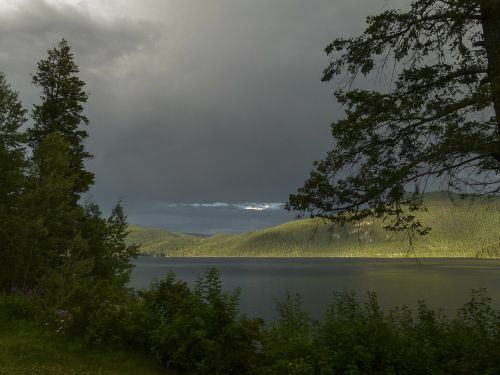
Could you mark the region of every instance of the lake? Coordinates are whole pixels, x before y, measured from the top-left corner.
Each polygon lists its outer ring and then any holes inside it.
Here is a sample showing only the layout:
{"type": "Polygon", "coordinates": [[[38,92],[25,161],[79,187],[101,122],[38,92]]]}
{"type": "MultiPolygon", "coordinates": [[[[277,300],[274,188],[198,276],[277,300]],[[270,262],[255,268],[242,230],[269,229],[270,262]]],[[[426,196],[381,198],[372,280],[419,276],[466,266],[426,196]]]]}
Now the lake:
{"type": "Polygon", "coordinates": [[[337,291],[354,291],[358,296],[360,301],[366,300],[366,291],[376,291],[381,305],[385,310],[404,304],[415,309],[418,300],[423,300],[431,307],[444,309],[447,314],[453,315],[456,309],[469,300],[472,289],[487,288],[488,294],[493,300],[493,307],[500,310],[500,260],[426,258],[416,259],[344,258],[188,258],[148,257],[142,256],[134,261],[135,267],[131,279],[131,286],[137,288],[147,287],[154,278],[161,278],[170,271],[174,272],[178,278],[185,281],[192,286],[199,275],[203,274],[209,267],[215,267],[219,270],[224,290],[229,292],[241,287],[241,311],[250,316],[259,316],[270,322],[276,318],[276,302],[283,299],[287,292],[301,294],[304,309],[315,319],[321,319],[332,300],[332,292],[337,291]]]}

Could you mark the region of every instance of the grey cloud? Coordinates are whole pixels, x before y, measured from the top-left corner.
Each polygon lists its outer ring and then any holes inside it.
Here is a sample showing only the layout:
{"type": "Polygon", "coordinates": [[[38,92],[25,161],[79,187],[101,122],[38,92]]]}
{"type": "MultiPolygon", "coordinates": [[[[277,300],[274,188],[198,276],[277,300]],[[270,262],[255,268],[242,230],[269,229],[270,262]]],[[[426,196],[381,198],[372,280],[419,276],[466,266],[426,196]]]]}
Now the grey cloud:
{"type": "MultiPolygon", "coordinates": [[[[186,216],[156,211],[162,202],[282,202],[303,183],[309,172],[312,161],[321,158],[332,146],[330,123],[342,114],[332,95],[334,85],[320,82],[321,72],[329,60],[322,50],[334,37],[356,34],[362,30],[365,16],[404,1],[367,0],[273,0],[234,1],[230,0],[173,0],[109,1],[108,17],[101,17],[85,8],[76,6],[53,6],[46,0],[24,0],[19,10],[0,15],[0,66],[28,105],[36,100],[38,93],[29,83],[36,61],[45,56],[45,51],[63,37],[70,41],[90,96],[86,112],[90,122],[87,147],[95,156],[87,165],[96,175],[96,184],[89,196],[107,209],[121,196],[131,216],[149,222],[162,222],[161,214],[187,221],[186,216]]],[[[272,222],[261,216],[242,216],[253,223],[272,222]]],[[[229,216],[220,228],[239,220],[229,216]]],[[[187,210],[192,216],[200,213],[187,210]]]]}
{"type": "MultiPolygon", "coordinates": [[[[5,49],[18,51],[25,47],[27,51],[39,50],[45,51],[57,42],[63,37],[71,41],[72,47],[80,52],[77,57],[83,68],[94,68],[103,65],[134,52],[139,52],[158,34],[157,25],[145,20],[131,18],[101,19],[93,17],[84,9],[69,5],[58,7],[51,5],[46,0],[38,0],[30,2],[20,2],[20,7],[14,12],[0,16],[1,21],[0,26],[1,33],[0,40],[5,49]]],[[[17,55],[11,57],[17,60],[21,57],[17,55]]]]}
{"type": "MultiPolygon", "coordinates": [[[[149,48],[158,34],[158,25],[143,19],[131,18],[101,19],[92,16],[86,9],[70,5],[55,6],[45,0],[18,1],[16,10],[0,14],[0,69],[12,75],[14,80],[21,83],[22,94],[27,97],[29,104],[35,100],[34,89],[29,86],[30,75],[34,72],[36,61],[44,57],[48,49],[53,47],[63,38],[67,39],[75,52],[75,58],[84,76],[92,81],[96,81],[95,76],[102,76],[135,55],[139,55],[149,48]]],[[[92,88],[87,79],[88,90],[92,92],[92,88]]]]}

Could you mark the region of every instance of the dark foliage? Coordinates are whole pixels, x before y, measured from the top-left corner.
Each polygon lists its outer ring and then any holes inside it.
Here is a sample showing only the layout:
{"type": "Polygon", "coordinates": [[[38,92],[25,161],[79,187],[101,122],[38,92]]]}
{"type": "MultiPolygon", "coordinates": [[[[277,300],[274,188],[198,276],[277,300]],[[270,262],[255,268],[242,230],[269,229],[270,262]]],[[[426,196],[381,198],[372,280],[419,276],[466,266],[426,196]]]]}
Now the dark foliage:
{"type": "MultiPolygon", "coordinates": [[[[221,291],[219,278],[215,270],[208,270],[193,290],[170,274],[137,295],[130,293],[124,298],[104,301],[95,309],[85,332],[86,340],[96,344],[117,344],[148,353],[170,371],[181,374],[325,375],[336,374],[498,374],[500,370],[498,351],[500,343],[500,312],[492,309],[490,299],[484,290],[473,291],[471,300],[458,310],[455,318],[449,318],[439,311],[430,310],[422,300],[415,312],[404,306],[388,312],[381,311],[375,293],[368,293],[367,303],[360,304],[353,293],[335,293],[330,307],[323,321],[312,321],[302,309],[299,296],[288,296],[278,305],[279,319],[267,328],[260,319],[249,319],[239,315],[237,293],[227,295],[221,291]]],[[[63,311],[44,310],[33,296],[18,293],[0,296],[0,323],[22,319],[46,325],[62,334],[71,333],[72,317],[63,311]]]]}
{"type": "Polygon", "coordinates": [[[466,193],[493,194],[500,192],[500,181],[498,177],[500,163],[500,2],[493,0],[420,0],[412,2],[408,10],[388,10],[378,15],[368,17],[366,30],[358,37],[335,39],[325,50],[333,59],[324,72],[323,81],[348,78],[334,94],[344,108],[346,117],[331,124],[335,147],[323,160],[316,162],[309,178],[298,192],[290,196],[288,208],[329,219],[336,223],[358,220],[371,216],[388,218],[387,228],[394,230],[404,230],[412,234],[426,234],[430,229],[417,219],[413,212],[423,208],[422,194],[430,181],[440,181],[448,190],[466,193]],[[356,78],[369,75],[377,77],[388,76],[387,90],[376,91],[363,89],[356,85],[356,78]],[[408,195],[404,190],[416,192],[408,195]]]}
{"type": "Polygon", "coordinates": [[[220,277],[215,269],[210,269],[198,281],[193,291],[185,283],[177,280],[172,273],[164,279],[155,282],[149,290],[142,291],[140,295],[145,307],[145,319],[144,326],[147,337],[144,341],[156,358],[168,368],[186,371],[192,374],[247,374],[256,364],[256,346],[261,332],[262,322],[258,319],[251,319],[239,316],[238,304],[239,290],[230,295],[222,293],[220,277]]]}
{"type": "Polygon", "coordinates": [[[22,146],[23,138],[19,131],[25,120],[25,111],[17,95],[6,81],[5,76],[0,72],[0,224],[0,279],[0,291],[7,289],[19,280],[18,251],[16,247],[23,237],[23,226],[21,203],[24,178],[23,173],[25,166],[24,150],[22,146]]]}
{"type": "Polygon", "coordinates": [[[296,299],[288,299],[280,309],[280,318],[264,338],[263,365],[258,369],[257,374],[298,374],[302,375],[331,374],[493,374],[500,372],[500,360],[497,347],[500,343],[500,311],[494,311],[484,289],[472,292],[472,299],[458,311],[455,318],[448,318],[441,313],[431,310],[421,301],[415,315],[404,306],[387,313],[381,311],[374,293],[368,293],[368,301],[363,305],[359,304],[353,294],[335,294],[333,302],[323,322],[313,324],[301,310],[296,299]]]}
{"type": "Polygon", "coordinates": [[[78,67],[75,63],[68,43],[63,39],[56,47],[48,51],[48,57],[38,63],[33,82],[41,91],[40,104],[35,105],[31,115],[35,124],[24,133],[20,130],[26,114],[16,94],[6,82],[4,75],[0,74],[0,194],[0,293],[28,295],[51,316],[63,317],[65,331],[85,332],[98,308],[111,304],[123,304],[129,294],[126,286],[131,268],[130,259],[136,255],[136,247],[125,245],[127,223],[121,203],[117,204],[108,219],[103,218],[96,204],[81,205],[80,199],[93,183],[93,174],[84,169],[84,161],[90,157],[83,143],[88,134],[80,127],[88,123],[82,111],[88,95],[82,90],[85,84],[78,76],[78,67]]]}
{"type": "Polygon", "coordinates": [[[48,51],[47,59],[38,61],[36,72],[33,76],[32,83],[41,89],[40,104],[34,106],[32,113],[34,126],[28,130],[29,144],[35,151],[47,135],[56,132],[60,134],[67,143],[69,150],[68,154],[70,166],[75,173],[75,178],[73,182],[74,198],[78,200],[78,193],[86,192],[93,182],[93,174],[85,170],[83,162],[92,156],[84,148],[83,141],[89,134],[79,126],[88,124],[87,118],[82,114],[88,95],[84,90],[85,83],[78,76],[79,70],[67,41],[63,39],[58,43],[57,47],[48,51]]]}

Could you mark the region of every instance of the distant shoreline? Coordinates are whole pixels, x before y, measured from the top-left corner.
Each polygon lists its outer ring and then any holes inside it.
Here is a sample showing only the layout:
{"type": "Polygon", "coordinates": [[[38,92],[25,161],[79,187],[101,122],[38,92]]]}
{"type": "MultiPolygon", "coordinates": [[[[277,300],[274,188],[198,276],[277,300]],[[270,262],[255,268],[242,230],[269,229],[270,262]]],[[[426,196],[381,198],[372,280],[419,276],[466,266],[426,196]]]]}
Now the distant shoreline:
{"type": "Polygon", "coordinates": [[[361,256],[317,256],[313,255],[309,256],[276,256],[256,255],[252,256],[240,255],[236,256],[232,255],[195,255],[191,256],[187,255],[183,256],[153,255],[139,253],[138,256],[156,258],[167,258],[180,259],[184,258],[188,259],[193,258],[225,258],[236,259],[240,258],[242,259],[246,258],[267,259],[299,259],[303,258],[308,259],[407,259],[411,260],[440,259],[450,259],[473,260],[496,260],[500,261],[500,257],[481,257],[459,256],[427,256],[429,255],[421,256],[361,256]]]}

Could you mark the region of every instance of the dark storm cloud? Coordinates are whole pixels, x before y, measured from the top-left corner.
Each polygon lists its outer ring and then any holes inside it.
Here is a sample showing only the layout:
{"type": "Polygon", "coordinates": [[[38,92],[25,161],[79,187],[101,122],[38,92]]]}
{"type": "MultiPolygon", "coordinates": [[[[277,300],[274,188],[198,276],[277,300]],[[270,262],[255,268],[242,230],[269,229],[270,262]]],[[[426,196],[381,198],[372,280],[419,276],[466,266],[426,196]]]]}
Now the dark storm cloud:
{"type": "MultiPolygon", "coordinates": [[[[129,18],[105,19],[93,16],[88,10],[71,5],[62,4],[57,6],[45,0],[28,1],[18,0],[14,9],[2,12],[0,2],[0,69],[12,76],[12,80],[19,81],[23,87],[18,88],[23,96],[27,97],[30,102],[37,94],[36,89],[28,85],[30,76],[34,71],[36,61],[46,56],[46,50],[52,47],[63,38],[67,39],[75,52],[77,62],[85,76],[104,74],[106,67],[132,54],[139,53],[151,43],[159,31],[154,24],[146,20],[129,18]]],[[[87,87],[91,92],[93,87],[87,87]]]]}
{"type": "Polygon", "coordinates": [[[16,86],[27,104],[37,99],[37,91],[29,85],[29,77],[37,60],[45,56],[45,51],[63,37],[70,42],[91,96],[86,111],[90,121],[88,148],[96,156],[88,165],[96,174],[96,184],[90,196],[106,208],[119,197],[123,198],[131,216],[149,207],[151,212],[165,202],[283,202],[307,177],[313,160],[321,158],[332,145],[328,125],[341,115],[332,95],[334,86],[320,82],[321,72],[329,61],[322,49],[335,37],[351,35],[362,31],[366,15],[380,11],[394,3],[380,0],[311,0],[264,0],[242,1],[225,0],[197,1],[189,0],[93,1],[20,0],[17,9],[2,13],[0,7],[0,68],[16,86]]]}

